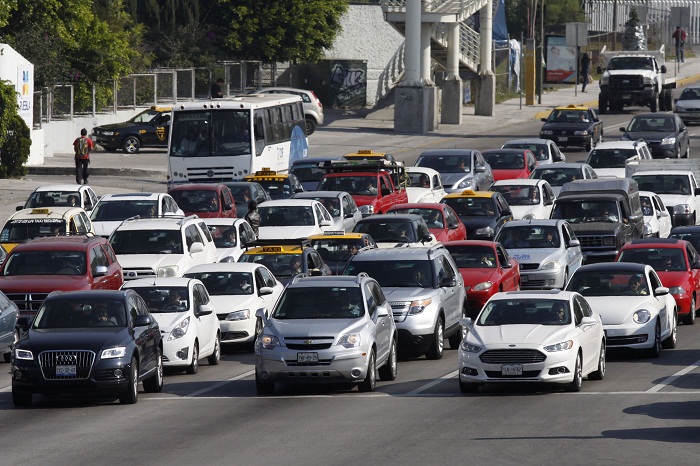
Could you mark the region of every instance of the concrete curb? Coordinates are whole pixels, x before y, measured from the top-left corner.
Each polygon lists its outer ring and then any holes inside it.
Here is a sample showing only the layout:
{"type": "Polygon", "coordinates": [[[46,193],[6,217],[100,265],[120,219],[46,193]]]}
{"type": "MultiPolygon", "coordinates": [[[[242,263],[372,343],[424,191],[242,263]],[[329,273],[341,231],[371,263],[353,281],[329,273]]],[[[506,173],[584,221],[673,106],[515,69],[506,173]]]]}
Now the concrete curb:
{"type": "MultiPolygon", "coordinates": [[[[135,177],[165,177],[166,173],[162,171],[128,168],[90,168],[90,175],[101,176],[117,176],[122,177],[126,176],[135,177]]],[[[28,166],[26,172],[30,175],[55,176],[74,176],[75,172],[75,167],[47,166],[28,166]]]]}

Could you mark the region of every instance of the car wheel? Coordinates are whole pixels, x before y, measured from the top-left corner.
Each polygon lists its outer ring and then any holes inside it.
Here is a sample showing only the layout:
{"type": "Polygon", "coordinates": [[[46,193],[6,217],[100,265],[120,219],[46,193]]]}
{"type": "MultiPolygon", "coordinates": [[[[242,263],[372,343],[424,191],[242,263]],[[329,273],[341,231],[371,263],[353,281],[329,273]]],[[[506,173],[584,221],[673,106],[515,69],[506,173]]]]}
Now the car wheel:
{"type": "Polygon", "coordinates": [[[220,336],[219,332],[217,332],[215,343],[215,347],[213,352],[207,359],[209,365],[219,365],[221,353],[220,336]]]}
{"type": "Polygon", "coordinates": [[[316,127],[316,123],[313,119],[309,118],[306,118],[305,121],[306,130],[307,136],[313,134],[315,131],[316,127]]]}
{"type": "Polygon", "coordinates": [[[601,93],[600,95],[599,93],[598,108],[598,112],[601,114],[606,114],[608,109],[608,101],[603,98],[601,93]]]}
{"type": "Polygon", "coordinates": [[[137,153],[140,148],[140,140],[135,136],[128,136],[123,140],[122,145],[122,149],[124,153],[133,154],[137,153]]]}
{"type": "Polygon", "coordinates": [[[479,384],[462,382],[463,381],[459,380],[459,386],[461,393],[466,394],[470,394],[477,393],[479,388],[479,384]]]}
{"type": "Polygon", "coordinates": [[[266,382],[261,380],[256,369],[255,379],[256,381],[256,390],[258,394],[263,395],[269,395],[273,393],[275,384],[272,382],[266,382]]]}
{"type": "Polygon", "coordinates": [[[391,346],[390,348],[389,357],[387,361],[378,371],[380,379],[384,381],[392,381],[396,379],[397,375],[397,348],[396,341],[392,338],[391,346]]]}
{"type": "Polygon", "coordinates": [[[162,356],[160,348],[158,347],[156,357],[157,355],[157,367],[154,375],[143,381],[143,387],[145,392],[154,393],[161,392],[164,384],[163,381],[163,365],[162,356]]]}
{"type": "Polygon", "coordinates": [[[442,317],[439,317],[435,326],[434,331],[434,340],[426,354],[427,359],[436,360],[443,358],[444,346],[444,326],[442,317]]]}
{"type": "Polygon", "coordinates": [[[659,96],[658,93],[654,93],[651,98],[649,102],[649,106],[650,110],[652,113],[656,113],[658,109],[659,96]]]}
{"type": "Polygon", "coordinates": [[[649,350],[648,348],[649,357],[654,358],[658,358],[661,353],[661,347],[660,324],[658,320],[657,320],[655,328],[655,333],[653,337],[654,339],[654,344],[649,350]]]}
{"type": "Polygon", "coordinates": [[[14,331],[13,343],[11,347],[11,351],[3,355],[4,361],[4,362],[8,363],[11,361],[11,357],[12,351],[19,340],[19,334],[17,330],[14,331]]]}
{"type": "Polygon", "coordinates": [[[599,144],[603,142],[604,142],[604,135],[602,129],[599,137],[599,138],[597,142],[597,144],[599,144]]]}
{"type": "Polygon", "coordinates": [[[666,90],[662,89],[659,94],[659,100],[658,107],[660,111],[664,111],[668,110],[666,107],[666,90]]]}
{"type": "Polygon", "coordinates": [[[198,371],[198,362],[199,356],[198,343],[199,342],[195,341],[192,351],[192,359],[190,365],[187,366],[186,371],[187,374],[196,374],[198,371]]]}
{"type": "Polygon", "coordinates": [[[586,143],[584,147],[585,151],[590,152],[592,148],[592,144],[589,142],[590,143],[586,143]]]}
{"type": "Polygon", "coordinates": [[[582,366],[581,355],[580,351],[577,355],[574,371],[574,377],[572,382],[567,385],[566,390],[570,392],[579,392],[582,387],[582,366]]]}
{"type": "Polygon", "coordinates": [[[598,364],[597,370],[588,375],[588,380],[603,380],[605,376],[606,366],[606,350],[605,341],[601,342],[601,346],[598,364]]]}
{"type": "Polygon", "coordinates": [[[258,319],[257,317],[254,331],[254,335],[255,337],[252,342],[248,343],[246,349],[247,352],[252,353],[255,351],[255,346],[257,338],[262,332],[263,326],[262,321],[259,317],[258,319]]]}
{"type": "MultiPolygon", "coordinates": [[[[464,336],[463,329],[461,325],[459,325],[458,331],[448,337],[448,341],[451,349],[458,349],[462,341],[464,336]]],[[[467,317],[467,310],[463,307],[462,313],[462,317],[467,317]]]]}
{"type": "Polygon", "coordinates": [[[694,325],[696,316],[695,299],[694,295],[691,298],[690,307],[690,311],[687,316],[684,317],[683,322],[686,325],[694,325]]]}
{"type": "Polygon", "coordinates": [[[137,358],[132,357],[130,365],[130,372],[127,381],[127,388],[119,394],[119,402],[122,404],[135,404],[138,400],[138,380],[139,370],[137,358]]]}
{"type": "Polygon", "coordinates": [[[31,406],[32,402],[33,394],[30,392],[18,390],[13,387],[12,392],[12,400],[15,407],[27,407],[31,406]]]}
{"type": "Polygon", "coordinates": [[[668,338],[665,339],[662,343],[662,347],[665,349],[674,349],[677,345],[677,315],[674,311],[672,322],[672,326],[671,333],[668,338]]]}
{"type": "Polygon", "coordinates": [[[374,391],[376,384],[376,361],[374,349],[370,352],[367,369],[367,374],[364,380],[358,384],[358,390],[361,392],[370,392],[374,391]]]}
{"type": "Polygon", "coordinates": [[[668,111],[672,111],[673,109],[673,93],[671,89],[666,89],[666,110],[668,111]]]}
{"type": "Polygon", "coordinates": [[[686,151],[683,157],[684,158],[688,159],[690,155],[690,145],[688,144],[686,151]]]}

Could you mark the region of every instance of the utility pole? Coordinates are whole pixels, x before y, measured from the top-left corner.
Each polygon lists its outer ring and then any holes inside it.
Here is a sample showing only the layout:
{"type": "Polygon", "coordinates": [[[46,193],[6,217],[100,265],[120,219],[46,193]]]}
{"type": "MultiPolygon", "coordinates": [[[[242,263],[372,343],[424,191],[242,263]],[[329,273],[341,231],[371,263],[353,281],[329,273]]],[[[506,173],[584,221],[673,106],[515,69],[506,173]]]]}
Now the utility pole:
{"type": "Polygon", "coordinates": [[[612,22],[613,20],[612,30],[613,34],[612,43],[612,50],[615,51],[617,50],[617,15],[618,10],[617,5],[617,0],[613,0],[613,15],[612,22]]]}

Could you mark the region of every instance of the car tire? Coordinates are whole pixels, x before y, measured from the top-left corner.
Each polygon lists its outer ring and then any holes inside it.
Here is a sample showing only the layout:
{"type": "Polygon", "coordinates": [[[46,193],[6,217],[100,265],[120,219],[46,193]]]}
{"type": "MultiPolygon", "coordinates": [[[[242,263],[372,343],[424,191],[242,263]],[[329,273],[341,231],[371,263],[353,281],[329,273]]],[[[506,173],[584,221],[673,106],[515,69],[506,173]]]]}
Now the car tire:
{"type": "Polygon", "coordinates": [[[684,158],[688,159],[690,156],[690,147],[689,142],[686,150],[683,156],[683,158],[684,158]]]}
{"type": "Polygon", "coordinates": [[[305,118],[305,122],[306,132],[307,136],[308,136],[314,133],[316,129],[316,122],[311,118],[305,118]]]}
{"type": "Polygon", "coordinates": [[[431,345],[426,354],[426,358],[432,360],[438,360],[443,357],[444,349],[444,325],[442,317],[438,317],[434,330],[434,336],[433,341],[431,345]]]}
{"type": "MultiPolygon", "coordinates": [[[[448,341],[451,349],[458,349],[462,341],[464,336],[462,327],[460,324],[457,331],[448,337],[448,341]]],[[[465,307],[463,307],[461,317],[467,317],[467,312],[465,307]]]]}
{"type": "Polygon", "coordinates": [[[582,385],[582,377],[583,379],[582,370],[582,360],[581,353],[578,351],[574,371],[574,379],[566,387],[566,391],[571,392],[580,392],[582,385]]]}
{"type": "Polygon", "coordinates": [[[211,355],[207,357],[208,364],[213,366],[215,365],[219,365],[220,362],[221,352],[220,334],[218,331],[215,340],[215,346],[214,350],[211,355]]]}
{"type": "Polygon", "coordinates": [[[395,339],[392,338],[392,340],[388,359],[384,365],[378,369],[378,373],[379,377],[382,381],[392,381],[396,379],[398,366],[397,363],[397,345],[395,339]]]}
{"type": "Polygon", "coordinates": [[[696,313],[695,302],[695,298],[693,295],[691,298],[690,309],[690,311],[687,316],[684,317],[683,321],[684,325],[694,325],[695,323],[696,313]]]}
{"type": "Polygon", "coordinates": [[[592,143],[590,142],[585,144],[584,148],[586,152],[590,152],[592,148],[592,143]]]}
{"type": "Polygon", "coordinates": [[[11,347],[11,351],[3,355],[4,361],[5,363],[9,363],[11,360],[12,351],[13,351],[15,346],[19,340],[19,332],[15,329],[13,336],[13,343],[11,347]]]}
{"type": "Polygon", "coordinates": [[[649,106],[651,113],[656,113],[658,109],[659,98],[659,94],[658,93],[654,93],[650,99],[649,102],[649,106]]]}
{"type": "Polygon", "coordinates": [[[138,360],[134,357],[132,357],[130,365],[130,372],[127,381],[127,388],[122,391],[119,395],[119,402],[122,404],[135,404],[138,400],[138,379],[139,373],[138,360]]]}
{"type": "Polygon", "coordinates": [[[473,394],[478,392],[479,388],[479,384],[473,383],[461,382],[463,381],[459,380],[459,384],[460,392],[464,394],[473,394]]]}
{"type": "Polygon", "coordinates": [[[364,380],[358,383],[358,390],[361,392],[370,392],[374,391],[376,384],[376,358],[374,350],[370,352],[367,369],[367,374],[364,380]]]}
{"type": "Polygon", "coordinates": [[[662,89],[659,94],[659,100],[658,107],[660,111],[665,111],[669,110],[666,106],[666,89],[662,89]]]}
{"type": "Polygon", "coordinates": [[[122,142],[122,149],[124,153],[129,154],[134,154],[139,152],[140,146],[140,141],[138,137],[131,135],[133,136],[127,136],[122,142]]]}
{"type": "Polygon", "coordinates": [[[667,349],[672,349],[676,348],[677,344],[677,314],[674,312],[673,316],[671,333],[668,338],[665,339],[662,343],[662,348],[667,349]]]}
{"type": "Polygon", "coordinates": [[[604,341],[602,341],[601,346],[597,370],[589,374],[588,377],[589,380],[603,380],[605,376],[606,368],[606,346],[604,341]]]}
{"type": "Polygon", "coordinates": [[[655,328],[655,332],[653,337],[654,339],[654,345],[647,350],[650,358],[656,358],[660,357],[661,351],[660,322],[657,320],[655,328]]]}
{"type": "Polygon", "coordinates": [[[159,347],[157,350],[157,367],[154,375],[143,381],[143,387],[145,392],[153,393],[157,393],[161,392],[164,384],[163,377],[163,368],[162,353],[159,347]]]}
{"type": "Polygon", "coordinates": [[[254,340],[246,344],[246,350],[248,353],[252,353],[255,351],[255,347],[257,339],[257,338],[262,332],[263,326],[262,321],[260,318],[256,318],[256,322],[254,332],[254,340]]]}
{"type": "Polygon", "coordinates": [[[673,93],[671,89],[666,89],[666,110],[668,111],[672,111],[673,109],[673,93]]]}
{"type": "Polygon", "coordinates": [[[186,374],[195,374],[198,372],[199,356],[198,342],[195,340],[192,351],[192,359],[190,364],[186,368],[186,374]]]}
{"type": "Polygon", "coordinates": [[[255,377],[256,383],[256,390],[258,394],[263,395],[269,395],[273,393],[275,385],[274,382],[268,382],[262,381],[259,377],[256,369],[255,377]]]}
{"type": "Polygon", "coordinates": [[[604,99],[604,98],[601,93],[600,95],[599,93],[598,106],[598,112],[601,114],[606,114],[608,110],[608,101],[604,99]]]}
{"type": "Polygon", "coordinates": [[[12,399],[14,407],[27,407],[31,406],[33,396],[32,392],[29,392],[15,389],[13,385],[12,394],[12,399]]]}

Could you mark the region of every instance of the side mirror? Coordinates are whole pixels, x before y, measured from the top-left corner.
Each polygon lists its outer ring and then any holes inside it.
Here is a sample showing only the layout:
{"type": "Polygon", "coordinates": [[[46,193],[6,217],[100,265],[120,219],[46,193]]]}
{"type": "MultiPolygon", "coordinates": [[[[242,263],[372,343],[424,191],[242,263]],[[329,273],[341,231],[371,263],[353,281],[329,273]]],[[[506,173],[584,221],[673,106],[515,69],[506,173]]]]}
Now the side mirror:
{"type": "Polygon", "coordinates": [[[456,287],[457,285],[457,279],[454,277],[444,277],[440,283],[441,288],[442,287],[456,287]]]}
{"type": "Polygon", "coordinates": [[[230,210],[232,209],[232,205],[230,204],[224,204],[224,210],[230,210]]]}
{"type": "Polygon", "coordinates": [[[551,199],[547,199],[544,201],[544,205],[546,206],[553,205],[554,201],[551,199]]]}
{"type": "Polygon", "coordinates": [[[325,219],[321,221],[320,224],[321,227],[327,226],[331,226],[331,222],[325,219]]]}
{"type": "Polygon", "coordinates": [[[377,309],[377,317],[379,317],[380,318],[389,316],[390,314],[389,310],[386,307],[382,306],[378,306],[377,309]]]}
{"type": "Polygon", "coordinates": [[[309,270],[309,276],[321,276],[323,275],[321,270],[317,268],[315,268],[309,270]]]}
{"type": "Polygon", "coordinates": [[[32,317],[28,316],[23,316],[18,318],[16,324],[16,328],[21,330],[25,332],[28,331],[32,321],[32,317]]]}
{"type": "Polygon", "coordinates": [[[448,229],[452,230],[457,229],[459,225],[455,223],[451,223],[453,224],[448,224],[448,229]]]}
{"type": "Polygon", "coordinates": [[[541,118],[542,123],[543,122],[547,122],[547,118],[541,118]]]}
{"type": "Polygon", "coordinates": [[[272,294],[274,290],[270,287],[261,287],[259,290],[258,294],[261,296],[264,296],[272,294]]]}
{"type": "Polygon", "coordinates": [[[23,206],[16,206],[16,211],[18,211],[23,210],[23,206]]]}
{"type": "Polygon", "coordinates": [[[108,271],[108,267],[106,266],[97,266],[94,273],[94,276],[103,276],[107,275],[108,271]]]}
{"type": "Polygon", "coordinates": [[[619,130],[620,132],[624,132],[626,131],[625,127],[620,127],[619,130]]]}
{"type": "Polygon", "coordinates": [[[660,70],[661,73],[666,73],[667,71],[667,67],[665,65],[661,65],[660,70]]]}
{"type": "Polygon", "coordinates": [[[295,188],[294,191],[294,193],[297,193],[304,192],[303,188],[295,188]]]}
{"type": "Polygon", "coordinates": [[[345,212],[344,217],[344,218],[348,219],[346,218],[352,218],[354,217],[354,213],[350,212],[345,212]]]}
{"type": "Polygon", "coordinates": [[[486,167],[482,165],[483,166],[476,166],[474,170],[475,173],[482,173],[486,172],[486,167]]]}
{"type": "Polygon", "coordinates": [[[473,327],[473,322],[472,318],[468,317],[463,317],[459,320],[459,324],[463,327],[468,331],[473,327]]]}
{"type": "Polygon", "coordinates": [[[204,247],[203,243],[199,242],[195,242],[190,246],[189,251],[191,254],[198,253],[204,251],[204,247]]]}
{"type": "Polygon", "coordinates": [[[385,187],[381,188],[381,195],[383,196],[387,196],[391,194],[391,190],[388,188],[385,187]]]}
{"type": "Polygon", "coordinates": [[[669,212],[665,210],[663,211],[658,211],[657,214],[657,218],[668,217],[670,216],[669,212]]]}
{"type": "Polygon", "coordinates": [[[696,261],[691,264],[691,269],[700,269],[700,261],[696,261]]]}
{"type": "Polygon", "coordinates": [[[504,263],[500,263],[500,260],[499,262],[502,268],[507,269],[512,268],[513,266],[510,262],[504,263]]]}
{"type": "Polygon", "coordinates": [[[260,203],[265,202],[266,199],[262,197],[260,197],[256,199],[256,204],[262,204],[260,203]]]}
{"type": "Polygon", "coordinates": [[[134,321],[134,327],[142,327],[149,326],[152,324],[152,320],[150,315],[137,315],[134,321]]]}
{"type": "Polygon", "coordinates": [[[592,325],[596,324],[596,322],[595,318],[587,316],[584,316],[581,321],[581,324],[584,325],[592,325]]]}
{"type": "Polygon", "coordinates": [[[580,240],[576,239],[571,239],[569,242],[568,246],[571,247],[579,247],[580,245],[580,240]]]}
{"type": "Polygon", "coordinates": [[[197,313],[197,316],[201,316],[208,315],[212,314],[213,310],[210,305],[201,305],[197,313]]]}
{"type": "Polygon", "coordinates": [[[433,241],[433,237],[432,235],[428,235],[423,238],[422,237],[421,243],[429,242],[433,241]]]}
{"type": "Polygon", "coordinates": [[[669,288],[665,287],[661,286],[663,287],[659,287],[654,290],[654,295],[657,296],[663,296],[669,294],[669,288]]]}
{"type": "Polygon", "coordinates": [[[504,210],[501,212],[501,216],[512,216],[512,211],[510,210],[504,210]]]}
{"type": "Polygon", "coordinates": [[[256,310],[255,316],[260,319],[261,319],[264,324],[267,320],[267,308],[260,308],[256,310]]]}

